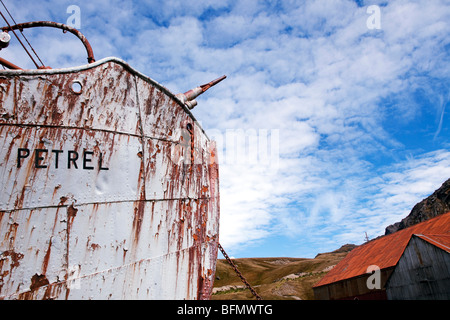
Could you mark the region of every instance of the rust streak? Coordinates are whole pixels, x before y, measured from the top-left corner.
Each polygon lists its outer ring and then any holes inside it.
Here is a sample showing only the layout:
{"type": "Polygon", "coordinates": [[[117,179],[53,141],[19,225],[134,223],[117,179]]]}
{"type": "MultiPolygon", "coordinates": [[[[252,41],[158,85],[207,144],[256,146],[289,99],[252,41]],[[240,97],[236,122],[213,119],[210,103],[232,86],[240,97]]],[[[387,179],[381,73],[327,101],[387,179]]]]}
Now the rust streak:
{"type": "Polygon", "coordinates": [[[43,261],[42,270],[42,274],[46,274],[50,257],[51,251],[52,239],[50,238],[47,250],[44,257],[43,261]]]}

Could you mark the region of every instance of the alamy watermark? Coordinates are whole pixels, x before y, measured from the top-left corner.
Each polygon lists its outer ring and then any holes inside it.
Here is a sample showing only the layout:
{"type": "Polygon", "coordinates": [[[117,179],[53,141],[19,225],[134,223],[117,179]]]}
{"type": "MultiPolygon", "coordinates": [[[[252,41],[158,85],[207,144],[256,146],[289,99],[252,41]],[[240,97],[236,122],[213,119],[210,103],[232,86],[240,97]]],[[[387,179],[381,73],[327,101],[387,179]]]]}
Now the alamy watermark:
{"type": "Polygon", "coordinates": [[[366,282],[367,288],[371,290],[377,289],[381,289],[381,275],[380,268],[376,265],[371,265],[367,268],[366,273],[371,273],[366,282]]]}
{"type": "MultiPolygon", "coordinates": [[[[213,161],[218,161],[222,165],[241,166],[245,166],[259,169],[267,173],[275,173],[279,168],[280,152],[279,148],[280,144],[280,133],[279,129],[229,129],[224,130],[214,129],[206,130],[206,133],[211,140],[215,141],[216,149],[216,154],[213,161]]],[[[176,142],[173,146],[171,152],[171,162],[179,164],[202,164],[207,160],[202,153],[202,146],[198,140],[194,135],[194,129],[191,125],[180,129],[175,130],[171,136],[171,140],[176,142]]]]}
{"type": "Polygon", "coordinates": [[[268,170],[272,172],[278,170],[279,164],[279,151],[280,136],[279,129],[228,129],[224,132],[217,130],[211,130],[207,132],[216,142],[217,150],[219,159],[223,164],[234,165],[257,166],[268,170]]]}
{"type": "Polygon", "coordinates": [[[71,5],[67,7],[66,13],[71,14],[67,19],[66,24],[76,29],[81,29],[81,10],[79,6],[75,5],[71,5]]]}
{"type": "Polygon", "coordinates": [[[376,29],[381,29],[381,10],[379,6],[377,5],[371,5],[367,7],[366,13],[370,15],[366,20],[366,24],[367,28],[371,30],[376,29]]]}

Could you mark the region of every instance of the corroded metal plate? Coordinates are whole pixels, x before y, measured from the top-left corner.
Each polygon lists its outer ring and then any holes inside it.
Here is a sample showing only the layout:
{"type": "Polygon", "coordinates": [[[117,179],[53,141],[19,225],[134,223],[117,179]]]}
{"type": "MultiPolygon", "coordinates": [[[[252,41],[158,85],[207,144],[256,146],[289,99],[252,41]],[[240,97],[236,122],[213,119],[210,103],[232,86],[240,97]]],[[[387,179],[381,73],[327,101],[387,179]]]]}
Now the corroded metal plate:
{"type": "Polygon", "coordinates": [[[187,108],[167,89],[136,71],[119,59],[109,58],[79,68],[29,71],[0,71],[0,298],[7,299],[206,299],[210,297],[215,273],[219,227],[219,190],[218,169],[214,142],[210,141],[187,108]]]}

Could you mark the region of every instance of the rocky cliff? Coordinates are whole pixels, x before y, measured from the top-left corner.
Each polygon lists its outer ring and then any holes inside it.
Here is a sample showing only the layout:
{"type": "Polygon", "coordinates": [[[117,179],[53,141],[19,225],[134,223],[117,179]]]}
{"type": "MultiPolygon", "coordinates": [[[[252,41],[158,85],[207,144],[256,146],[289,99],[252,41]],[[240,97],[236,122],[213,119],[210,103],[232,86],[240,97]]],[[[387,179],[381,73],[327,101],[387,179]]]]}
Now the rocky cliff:
{"type": "Polygon", "coordinates": [[[450,179],[446,180],[439,189],[438,189],[431,195],[414,206],[409,215],[400,221],[389,226],[385,230],[385,235],[390,234],[408,227],[436,216],[450,211],[450,179]]]}

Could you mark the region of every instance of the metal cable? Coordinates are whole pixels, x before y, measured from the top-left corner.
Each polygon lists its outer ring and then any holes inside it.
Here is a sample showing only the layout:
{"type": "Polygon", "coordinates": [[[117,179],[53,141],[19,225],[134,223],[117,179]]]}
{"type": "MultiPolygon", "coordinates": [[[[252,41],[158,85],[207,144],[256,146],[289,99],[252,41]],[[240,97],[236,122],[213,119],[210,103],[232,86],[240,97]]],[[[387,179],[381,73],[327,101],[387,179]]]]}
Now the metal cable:
{"type": "MultiPolygon", "coordinates": [[[[12,30],[17,39],[29,56],[35,65],[37,69],[39,66],[33,58],[32,56],[26,48],[22,41],[20,39],[17,35],[15,31],[13,30],[12,30]]],[[[11,27],[9,23],[6,18],[0,10],[0,14],[3,18],[9,27],[11,27]]]]}
{"type": "Polygon", "coordinates": [[[229,257],[221,245],[218,242],[218,247],[222,253],[225,258],[234,270],[238,276],[241,280],[247,287],[256,298],[258,300],[263,300],[248,282],[238,269],[237,267],[229,257]]]}
{"type": "MultiPolygon", "coordinates": [[[[30,47],[33,52],[42,65],[42,67],[46,66],[44,64],[36,52],[31,44],[27,38],[24,34],[22,30],[23,29],[19,29],[20,32],[27,43],[30,47]]],[[[0,0],[0,1],[8,14],[14,23],[14,24],[18,24],[17,23],[2,0],[0,0]]],[[[7,23],[9,26],[8,22],[7,23]]],[[[26,50],[25,47],[24,49],[26,50]]],[[[2,15],[3,17],[3,14],[2,15]]],[[[17,38],[17,35],[16,36],[17,38]]],[[[23,47],[23,44],[22,45],[23,47]]],[[[31,56],[30,57],[31,59],[31,56]]],[[[33,61],[34,63],[34,60],[33,61]]],[[[36,66],[36,63],[35,64],[36,66]]]]}

